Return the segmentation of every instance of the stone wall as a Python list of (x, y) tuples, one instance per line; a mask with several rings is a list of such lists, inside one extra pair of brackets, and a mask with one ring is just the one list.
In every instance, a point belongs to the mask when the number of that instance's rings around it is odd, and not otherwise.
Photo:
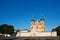
[(19, 36), (25, 37), (25, 36), (29, 37), (30, 36), (44, 36), (42, 37), (47, 36), (57, 36), (57, 32), (18, 32), (16, 36), (16, 37)]

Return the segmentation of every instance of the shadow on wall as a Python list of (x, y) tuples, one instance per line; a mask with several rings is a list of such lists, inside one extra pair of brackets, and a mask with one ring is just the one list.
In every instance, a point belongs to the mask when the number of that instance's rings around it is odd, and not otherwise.
[(12, 36), (16, 36), (17, 34), (17, 32), (12, 33), (14, 34), (9, 34)]

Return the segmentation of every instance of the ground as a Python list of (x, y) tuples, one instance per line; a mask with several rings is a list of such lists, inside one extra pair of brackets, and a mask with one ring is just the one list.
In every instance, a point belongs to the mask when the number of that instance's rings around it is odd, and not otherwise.
[(0, 40), (60, 40), (60, 37), (15, 37), (9, 38), (11, 37), (7, 38), (0, 38)]

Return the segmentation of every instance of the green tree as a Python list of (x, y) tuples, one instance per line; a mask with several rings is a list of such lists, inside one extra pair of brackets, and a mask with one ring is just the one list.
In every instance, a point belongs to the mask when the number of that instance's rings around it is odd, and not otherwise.
[(60, 36), (60, 26), (59, 26), (54, 29), (57, 31), (57, 35)]
[(0, 33), (5, 34), (10, 34), (14, 33), (14, 27), (10, 25), (5, 24), (1, 24), (3, 25), (0, 25)]
[(57, 35), (60, 36), (60, 26), (58, 26), (54, 29), (52, 29), (52, 31), (56, 30), (57, 31)]

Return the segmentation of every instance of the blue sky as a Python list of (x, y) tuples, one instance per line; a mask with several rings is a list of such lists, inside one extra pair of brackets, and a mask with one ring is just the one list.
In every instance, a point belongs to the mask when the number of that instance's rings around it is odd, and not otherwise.
[(35, 20), (40, 20), (42, 14), (45, 20), (45, 31), (51, 31), (51, 29), (55, 27), (60, 25), (60, 0), (0, 0), (0, 24), (6, 24), (13, 25), (15, 29), (23, 29), (21, 30), (25, 29), (29, 29), (30, 27), (30, 21), (32, 17), (33, 16)]

